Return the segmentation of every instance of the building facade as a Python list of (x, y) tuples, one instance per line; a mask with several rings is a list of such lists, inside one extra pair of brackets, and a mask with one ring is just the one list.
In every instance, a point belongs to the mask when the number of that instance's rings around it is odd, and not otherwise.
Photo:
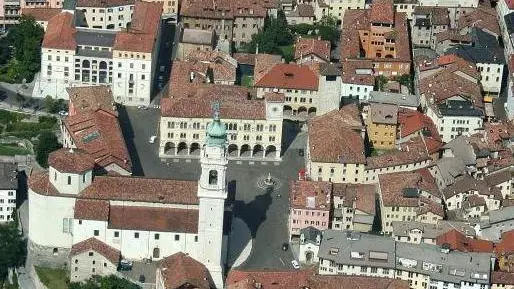
[(1, 162), (0, 165), (0, 224), (13, 220), (13, 215), (16, 209), (16, 203), (18, 186), (17, 171), (17, 165), (12, 163)]

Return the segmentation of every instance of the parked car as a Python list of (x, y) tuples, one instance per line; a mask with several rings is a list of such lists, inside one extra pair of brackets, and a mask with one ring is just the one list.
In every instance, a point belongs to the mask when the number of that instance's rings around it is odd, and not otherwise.
[(287, 251), (289, 247), (289, 244), (287, 243), (283, 243), (282, 245), (282, 249), (283, 251)]
[(300, 269), (300, 266), (298, 262), (299, 261), (293, 260), (292, 259), (291, 263), (294, 269), (298, 269), (296, 270)]
[(60, 110), (58, 114), (61, 116), (68, 116), (68, 112), (63, 110), (61, 110), (61, 112)]
[(302, 157), (304, 156), (304, 149), (298, 149), (299, 156)]
[(143, 105), (139, 105), (137, 108), (137, 109), (142, 110), (147, 110), (148, 108), (148, 107)]
[(151, 144), (155, 143), (155, 142), (157, 138), (158, 137), (154, 135), (149, 138), (149, 143), (153, 143)]
[(132, 270), (133, 262), (128, 260), (122, 259), (124, 260), (121, 260), (118, 267), (118, 271), (130, 271)]

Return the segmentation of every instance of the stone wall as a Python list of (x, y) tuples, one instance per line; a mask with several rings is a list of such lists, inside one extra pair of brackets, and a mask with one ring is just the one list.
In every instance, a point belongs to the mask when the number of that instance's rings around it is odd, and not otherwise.
[(68, 257), (70, 250), (69, 248), (54, 248), (42, 246), (36, 244), (29, 241), (28, 248), (28, 253), (35, 266), (40, 266), (44, 267), (55, 268), (68, 269)]

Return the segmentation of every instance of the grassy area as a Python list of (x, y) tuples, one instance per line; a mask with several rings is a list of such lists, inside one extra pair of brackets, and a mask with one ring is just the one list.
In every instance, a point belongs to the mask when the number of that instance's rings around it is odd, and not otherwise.
[(4, 110), (0, 110), (0, 136), (12, 136), (21, 138), (25, 138), (29, 139), (38, 136), (41, 132), (46, 131), (51, 131), (55, 129), (57, 125), (58, 121), (55, 117), (40, 116), (37, 122), (28, 122), (23, 120), (30, 118), (30, 115), (14, 112)]
[(0, 144), (0, 155), (5, 155), (9, 156), (18, 155), (27, 155), (31, 153), (30, 150), (27, 149), (23, 147), (21, 147), (16, 144)]
[(294, 58), (294, 46), (292, 45), (289, 45), (285, 46), (279, 46), (280, 51), (281, 49), (281, 53), (282, 57), (286, 60), (286, 62), (292, 61)]
[(36, 266), (35, 269), (41, 282), (48, 288), (55, 289), (68, 289), (68, 279), (66, 270), (60, 269), (54, 269)]
[(253, 76), (249, 75), (243, 75), (241, 81), (241, 85), (245, 87), (249, 88), (253, 87)]

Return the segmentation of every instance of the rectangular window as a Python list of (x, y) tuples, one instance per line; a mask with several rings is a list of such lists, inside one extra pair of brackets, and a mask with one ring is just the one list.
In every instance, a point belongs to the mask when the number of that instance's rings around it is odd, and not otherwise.
[(114, 237), (117, 238), (119, 237), (119, 231), (115, 231), (114, 233)]
[(71, 185), (71, 176), (68, 176), (67, 180), (67, 184), (70, 185)]
[(139, 233), (137, 232), (134, 233), (134, 238), (138, 239), (139, 237)]
[(180, 235), (176, 234), (175, 235), (174, 237), (175, 241), (179, 241), (180, 239)]
[(157, 232), (154, 236), (155, 241), (156, 240), (159, 240), (160, 236)]
[(99, 236), (99, 230), (94, 230), (94, 236)]

